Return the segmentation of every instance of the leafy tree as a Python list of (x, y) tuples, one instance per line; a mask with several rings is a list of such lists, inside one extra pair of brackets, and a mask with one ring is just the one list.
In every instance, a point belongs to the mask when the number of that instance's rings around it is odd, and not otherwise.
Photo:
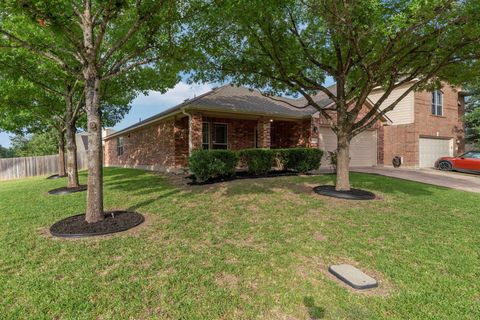
[(57, 134), (56, 144), (58, 145), (58, 151), (59, 155), (58, 159), (59, 175), (64, 177), (65, 173), (65, 131), (63, 105), (62, 101), (54, 98), (35, 87), (32, 83), (20, 77), (14, 78), (7, 71), (8, 69), (2, 69), (2, 79), (0, 82), (0, 129), (19, 135), (41, 133), (51, 129), (56, 130)]
[(43, 58), (55, 63), (65, 72), (83, 82), (85, 95), (85, 108), (87, 116), (87, 127), (89, 135), (88, 165), (89, 169), (86, 216), (86, 222), (96, 222), (103, 219), (102, 148), (101, 138), (103, 97), (105, 82), (122, 76), (129, 80), (130, 86), (140, 90), (152, 89), (162, 91), (174, 86), (178, 79), (178, 73), (186, 56), (185, 48), (193, 45), (186, 39), (189, 32), (183, 23), (184, 17), (190, 16), (188, 2), (166, 0), (124, 1), (77, 0), (71, 1), (5, 0), (0, 5), (0, 31), (7, 46), (21, 46)]
[(15, 157), (15, 152), (10, 148), (2, 147), (4, 146), (0, 145), (0, 158), (10, 158)]
[[(479, 2), (475, 1), (434, 0), (430, 1), (405, 0), (367, 1), (307, 0), (224, 0), (211, 6), (195, 26), (196, 32), (210, 34), (210, 41), (203, 46), (206, 59), (199, 64), (202, 69), (196, 76), (201, 79), (222, 81), (231, 80), (235, 83), (262, 89), (266, 95), (286, 93), (302, 96), (306, 101), (305, 105), (313, 106), (330, 124), (337, 137), (338, 148), (336, 190), (349, 190), (349, 147), (352, 138), (372, 126), (386, 113), (394, 109), (398, 102), (412, 91), (438, 86), (440, 82), (437, 77), (442, 70), (461, 62), (458, 53), (478, 41), (479, 35), (478, 28)], [(380, 86), (385, 93), (367, 112), (363, 112), (365, 104), (372, 90)], [(390, 93), (402, 85), (408, 89), (396, 100), (385, 105)], [(331, 99), (334, 103), (327, 108), (322, 108), (315, 97), (319, 92)], [(330, 91), (324, 84), (327, 77), (332, 77), (336, 83), (336, 91)]]
[(470, 87), (465, 90), (470, 94), (467, 98), (465, 109), (466, 113), (465, 117), (466, 131), (466, 141), (475, 145), (475, 147), (480, 148), (480, 87)]
[(57, 136), (55, 130), (50, 130), (43, 133), (37, 133), (32, 135), (22, 134), (15, 135), (11, 138), (11, 142), (12, 146), (11, 148), (15, 155), (20, 157), (35, 156), (51, 155), (57, 152), (56, 144), (57, 140)]

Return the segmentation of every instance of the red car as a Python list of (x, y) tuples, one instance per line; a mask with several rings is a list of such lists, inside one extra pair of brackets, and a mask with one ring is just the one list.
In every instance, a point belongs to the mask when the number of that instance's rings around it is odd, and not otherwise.
[(437, 160), (435, 164), (435, 168), (442, 170), (449, 171), (451, 170), (469, 172), (480, 173), (480, 151), (469, 151), (457, 157), (443, 157)]

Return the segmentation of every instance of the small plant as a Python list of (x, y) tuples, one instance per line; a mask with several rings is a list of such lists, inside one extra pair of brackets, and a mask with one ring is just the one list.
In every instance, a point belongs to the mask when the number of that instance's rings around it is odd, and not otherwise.
[(247, 149), (239, 151), (239, 154), (242, 162), (246, 163), (249, 173), (256, 175), (266, 174), (271, 170), (274, 159), (276, 154), (273, 150), (267, 149)]
[(200, 181), (205, 181), (209, 179), (220, 177), (229, 177), (234, 175), (237, 163), (239, 158), (236, 152), (225, 150), (195, 150), (189, 158), (189, 169), (196, 178)]

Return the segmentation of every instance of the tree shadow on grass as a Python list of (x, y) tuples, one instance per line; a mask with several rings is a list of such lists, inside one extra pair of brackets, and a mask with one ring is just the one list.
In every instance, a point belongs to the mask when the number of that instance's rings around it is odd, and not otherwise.
[(322, 319), (325, 317), (325, 308), (315, 305), (315, 301), (313, 297), (310, 296), (304, 297), (303, 303), (307, 309), (307, 310), (311, 320), (315, 320)]
[[(286, 189), (298, 194), (310, 193), (312, 188), (304, 185), (310, 185), (335, 184), (336, 178), (334, 174), (320, 174), (304, 177), (285, 177), (261, 179), (249, 180), (239, 180), (222, 183), (226, 188), (225, 195), (228, 196), (255, 194), (272, 194), (279, 191), (277, 189)], [(403, 195), (417, 197), (431, 196), (435, 190), (448, 190), (448, 188), (394, 178), (362, 173), (350, 173), (352, 188), (365, 189), (377, 193), (396, 195)]]

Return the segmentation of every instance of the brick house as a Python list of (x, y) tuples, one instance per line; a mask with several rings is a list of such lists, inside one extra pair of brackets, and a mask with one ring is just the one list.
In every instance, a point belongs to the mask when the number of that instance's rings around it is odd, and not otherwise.
[[(336, 149), (336, 137), (323, 117), (312, 107), (294, 108), (306, 104), (300, 99), (291, 99), (277, 97), (273, 100), (247, 88), (226, 85), (194, 98), (120, 131), (113, 133), (105, 138), (105, 166), (116, 166), (140, 168), (162, 171), (176, 170), (188, 166), (188, 156), (191, 151), (197, 149), (223, 149), (238, 150), (248, 148), (267, 148), (318, 147), (324, 150), (332, 151)], [(404, 165), (417, 167), (434, 165), (426, 162), (436, 157), (461, 152), (464, 148), (462, 115), (463, 111), (463, 96), (453, 88), (446, 85), (442, 92), (433, 94), (426, 92), (411, 93), (392, 111), (372, 128), (363, 132), (351, 141), (351, 166), (391, 165), (392, 158), (397, 155), (403, 157)], [(314, 98), (323, 107), (327, 107), (333, 102), (323, 92)], [(370, 97), (373, 102), (378, 97), (378, 92), (373, 92)], [(392, 93), (391, 99), (400, 94), (402, 88)], [(431, 101), (434, 96), (442, 101)], [(366, 104), (364, 108), (366, 112), (370, 105)], [(324, 158), (323, 165), (327, 165), (328, 161)], [(336, 90), (333, 85), (330, 90)]]

